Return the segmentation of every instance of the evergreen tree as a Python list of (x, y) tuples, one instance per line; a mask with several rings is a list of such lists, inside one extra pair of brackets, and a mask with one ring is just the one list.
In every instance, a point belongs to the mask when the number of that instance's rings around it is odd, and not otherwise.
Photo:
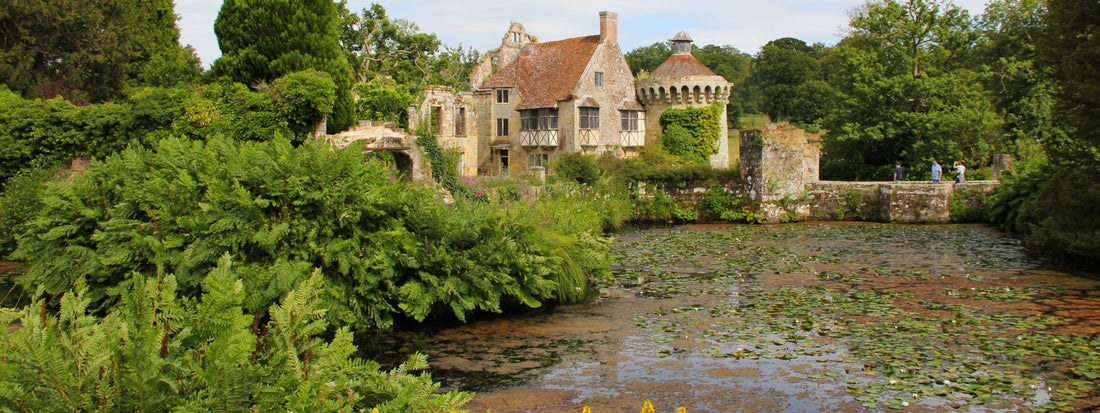
[(172, 0), (74, 0), (61, 2), (46, 0), (0, 0), (0, 82), (27, 98), (63, 96), (74, 103), (99, 102), (121, 97), (124, 88), (150, 82), (155, 72), (171, 72), (173, 77), (158, 77), (158, 83), (175, 83), (196, 80), (201, 70), (193, 51), (179, 46)]
[(328, 73), (335, 84), (336, 99), (327, 124), (330, 133), (346, 129), (356, 121), (351, 93), (350, 69), (340, 49), (340, 23), (336, 4), (329, 0), (228, 0), (223, 3), (214, 26), (222, 55), (212, 66), (212, 76), (228, 77), (234, 81), (257, 87), (289, 73), (311, 69)]

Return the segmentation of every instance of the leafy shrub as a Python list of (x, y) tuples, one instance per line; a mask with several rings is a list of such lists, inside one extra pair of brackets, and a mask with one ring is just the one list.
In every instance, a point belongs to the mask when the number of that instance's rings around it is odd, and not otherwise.
[(986, 222), (989, 214), (989, 196), (984, 193), (971, 191), (962, 186), (956, 186), (952, 191), (949, 197), (948, 203), (951, 221), (956, 222)]
[(27, 168), (42, 168), (51, 169), (68, 164), (74, 158), (84, 156), (101, 157), (122, 149), (132, 142), (128, 132), (129, 115), (127, 106), (118, 104), (106, 104), (78, 107), (61, 98), (46, 100), (32, 100), (24, 99), (4, 88), (0, 88), (0, 186), (21, 170)]
[(1100, 220), (1095, 212), (1095, 206), (1100, 204), (1100, 173), (1079, 167), (1047, 165), (1021, 173), (1011, 172), (1001, 180), (1002, 184), (990, 198), (989, 218), (1003, 229), (1021, 235), (1027, 245), (1039, 253), (1066, 267), (1091, 267), (1100, 261)]
[(693, 208), (684, 206), (675, 198), (660, 190), (657, 190), (650, 196), (639, 197), (635, 203), (635, 220), (641, 222), (676, 223), (695, 222), (698, 218), (698, 214)]
[(138, 275), (120, 293), (120, 304), (101, 319), (90, 313), (86, 284), (80, 281), (60, 298), (61, 312), (46, 313), (44, 300), (19, 310), (0, 308), (0, 324), (21, 323), (21, 328), (0, 337), (0, 410), (33, 411), (289, 411), (334, 412), (377, 408), (381, 412), (442, 411), (461, 408), (472, 396), (462, 392), (436, 393), (438, 386), (425, 374), (410, 374), (426, 367), (425, 357), (418, 354), (391, 372), (380, 371), (376, 362), (352, 358), (356, 351), (350, 330), (342, 326), (327, 341), (319, 336), (326, 331), (323, 277), (316, 270), (270, 309), (271, 319), (260, 328), (253, 327), (257, 316), (244, 309), (250, 293), (233, 269), (228, 256), (223, 256), (202, 282), (202, 294), (193, 299), (177, 299), (175, 276), (151, 278)]
[(721, 136), (721, 111), (725, 109), (717, 104), (708, 107), (698, 108), (690, 107), (683, 109), (670, 109), (663, 112), (660, 118), (660, 123), (664, 129), (664, 133), (659, 139), (663, 148), (670, 154), (678, 157), (685, 162), (703, 164), (707, 163), (709, 157), (717, 152), (719, 148), (718, 141)]
[(553, 170), (557, 177), (561, 179), (571, 180), (578, 183), (591, 185), (596, 183), (600, 178), (600, 170), (593, 156), (584, 154), (579, 152), (573, 152), (559, 156), (554, 161), (553, 166)]
[(731, 222), (759, 223), (763, 221), (763, 214), (753, 210), (746, 198), (736, 196), (727, 192), (724, 186), (715, 184), (711, 186), (704, 192), (702, 200), (700, 204), (700, 209), (704, 217), (713, 220)]
[(25, 169), (8, 181), (0, 195), (0, 257), (4, 257), (15, 249), (18, 236), (27, 230), (27, 222), (33, 218), (42, 207), (40, 198), (45, 189), (46, 184), (50, 179), (52, 175), (47, 169)]
[(333, 109), (336, 98), (336, 85), (327, 73), (311, 69), (290, 73), (273, 81), (271, 85), (271, 95), (277, 103), (279, 116), (287, 122), (289, 128), (297, 136), (309, 136)]
[[(304, 269), (320, 268), (327, 281), (326, 294), (335, 320), (366, 328), (388, 328), (397, 316), (423, 320), (436, 312), (463, 320), (476, 311), (501, 312), (503, 303), (537, 307), (547, 300), (574, 302), (578, 296), (560, 294), (558, 283), (570, 259), (565, 243), (579, 243), (594, 259), (576, 265), (586, 273), (599, 272), (607, 247), (598, 245), (599, 217), (594, 215), (584, 226), (546, 226), (543, 216), (522, 208), (503, 208), (459, 201), (449, 208), (429, 189), (389, 181), (390, 169), (378, 162), (363, 163), (358, 147), (336, 152), (314, 140), (296, 148), (286, 141), (239, 142), (215, 137), (203, 143), (169, 138), (151, 149), (131, 148), (46, 191), (42, 210), (12, 256), (27, 261), (31, 269), (22, 280), (30, 291), (40, 286), (51, 295), (70, 290), (81, 276), (87, 276), (88, 297), (94, 309), (104, 311), (118, 300), (118, 291), (133, 282), (132, 274), (174, 274), (184, 297), (197, 297), (202, 278), (224, 253), (234, 258), (249, 294), (244, 303), (246, 310), (260, 312), (304, 279)], [(562, 218), (544, 210), (545, 219)]]

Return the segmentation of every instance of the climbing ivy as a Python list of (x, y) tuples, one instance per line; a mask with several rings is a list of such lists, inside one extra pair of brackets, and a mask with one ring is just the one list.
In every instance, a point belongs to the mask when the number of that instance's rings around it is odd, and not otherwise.
[(704, 164), (708, 162), (710, 156), (718, 152), (721, 135), (720, 115), (723, 107), (716, 105), (700, 108), (690, 107), (683, 109), (669, 109), (662, 113), (660, 121), (665, 133), (660, 138), (661, 145), (667, 152), (688, 162)]

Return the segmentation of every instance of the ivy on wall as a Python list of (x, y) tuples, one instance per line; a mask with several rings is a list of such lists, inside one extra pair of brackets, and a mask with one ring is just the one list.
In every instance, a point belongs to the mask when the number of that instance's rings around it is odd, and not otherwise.
[(718, 105), (713, 105), (706, 107), (699, 108), (691, 107), (683, 109), (669, 109), (662, 113), (660, 121), (665, 133), (659, 139), (662, 147), (669, 153), (680, 158), (686, 162), (706, 164), (710, 156), (718, 152), (721, 133), (721, 113), (722, 107)]

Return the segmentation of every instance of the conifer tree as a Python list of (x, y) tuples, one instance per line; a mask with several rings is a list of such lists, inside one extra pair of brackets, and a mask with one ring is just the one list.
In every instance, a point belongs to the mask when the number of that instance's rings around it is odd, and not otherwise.
[(214, 26), (222, 55), (212, 66), (212, 76), (229, 77), (234, 81), (253, 86), (265, 84), (292, 72), (313, 69), (328, 73), (336, 84), (336, 99), (332, 113), (328, 118), (329, 131), (339, 131), (353, 124), (355, 120), (351, 89), (350, 69), (339, 42), (341, 28), (336, 4), (329, 0), (227, 0), (223, 4)]

